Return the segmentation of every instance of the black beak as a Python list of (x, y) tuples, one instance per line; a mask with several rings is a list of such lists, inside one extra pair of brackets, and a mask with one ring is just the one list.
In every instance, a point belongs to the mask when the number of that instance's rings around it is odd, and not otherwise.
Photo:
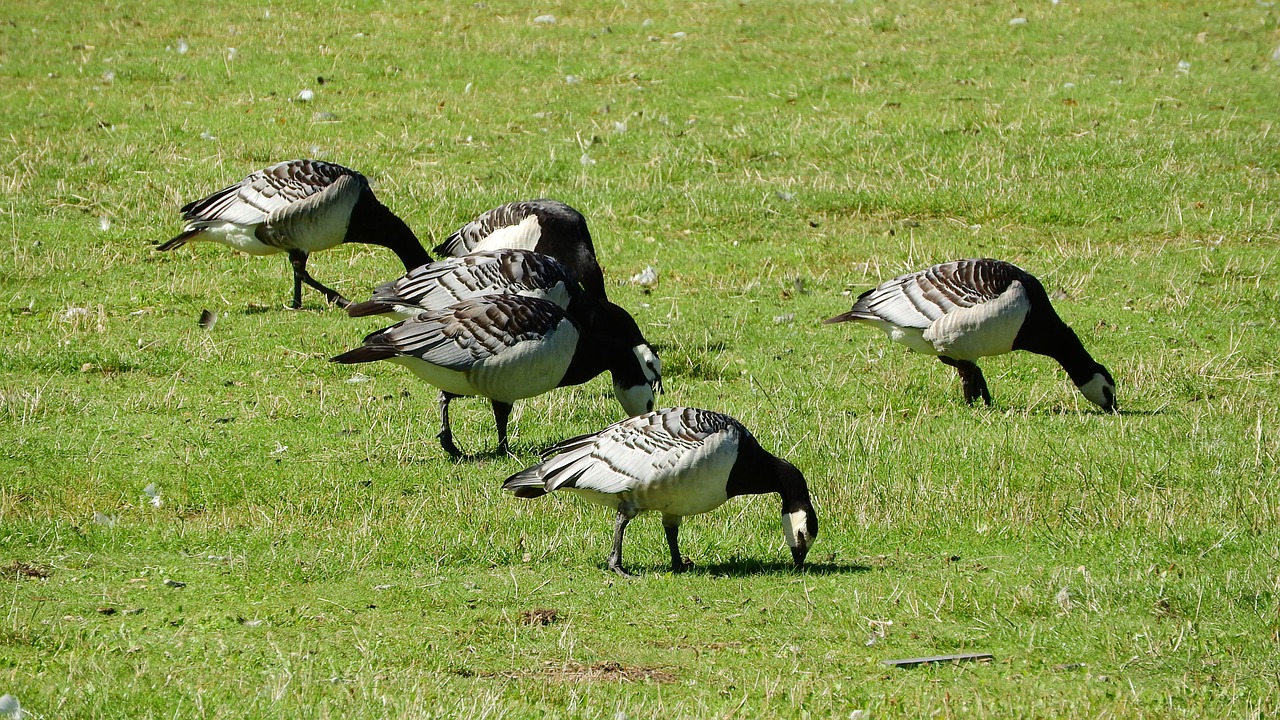
[(796, 569), (800, 569), (803, 568), (808, 549), (807, 547), (792, 547), (791, 551)]

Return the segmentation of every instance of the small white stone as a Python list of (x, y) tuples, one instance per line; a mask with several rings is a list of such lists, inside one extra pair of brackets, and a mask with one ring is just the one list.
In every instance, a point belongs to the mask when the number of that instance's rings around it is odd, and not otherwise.
[(623, 133), (627, 131), (627, 125), (625, 122), (615, 121), (613, 124), (614, 131), (618, 133)]
[(676, 31), (678, 32), (672, 33), (671, 37), (675, 39), (683, 39), (688, 35), (682, 31)]
[(230, 47), (232, 48), (228, 48), (226, 59), (229, 61), (235, 60), (238, 50), (234, 47)]
[(1178, 62), (1177, 67), (1177, 71), (1181, 73), (1186, 74), (1190, 72), (1191, 66), (1191, 62), (1183, 60)]
[(554, 15), (548, 14), (540, 15), (534, 18), (533, 22), (536, 24), (553, 25), (557, 23), (557, 19)]
[(1018, 26), (1027, 24), (1027, 19), (1023, 17), (1016, 17), (1009, 20), (1008, 23), (1011, 26)]
[(17, 698), (10, 694), (6, 694), (0, 697), (0, 717), (16, 720), (25, 717), (25, 712), (23, 711)]
[(470, 94), (473, 88), (473, 83), (469, 82), (464, 86), (464, 94)]
[(585, 167), (590, 167), (596, 165), (596, 160), (590, 157), (587, 153), (583, 153), (580, 158), (580, 163)]
[(214, 140), (218, 139), (207, 130), (200, 133), (200, 138), (206, 140)]
[(100, 216), (98, 219), (98, 223), (101, 231), (105, 232), (109, 230), (111, 226), (111, 221), (108, 217), (104, 216)]
[(564, 76), (565, 82), (569, 84), (576, 84), (581, 82), (581, 77), (572, 74)]
[(309, 89), (303, 89), (298, 93), (297, 99), (302, 102), (309, 102), (314, 99), (314, 92)]

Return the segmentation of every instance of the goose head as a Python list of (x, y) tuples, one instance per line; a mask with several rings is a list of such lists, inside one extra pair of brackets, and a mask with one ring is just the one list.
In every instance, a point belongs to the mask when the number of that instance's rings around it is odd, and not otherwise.
[(790, 548), (796, 569), (803, 567), (807, 554), (818, 534), (818, 518), (812, 504), (805, 479), (800, 471), (788, 462), (780, 458), (775, 458), (780, 492), (782, 499), (782, 525), (784, 538)]
[(1111, 412), (1116, 412), (1115, 395), (1116, 386), (1112, 377), (1105, 367), (1098, 365), (1085, 382), (1078, 384), (1079, 390), (1086, 398), (1106, 411)]

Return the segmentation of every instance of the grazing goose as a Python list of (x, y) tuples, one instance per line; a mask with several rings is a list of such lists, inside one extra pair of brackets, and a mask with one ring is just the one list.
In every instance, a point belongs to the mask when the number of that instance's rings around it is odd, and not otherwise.
[(251, 174), (238, 183), (180, 208), (186, 224), (182, 233), (156, 247), (164, 252), (194, 241), (215, 241), (252, 255), (269, 255), (286, 251), (293, 268), (294, 278), (292, 309), (301, 308), (301, 285), (305, 283), (324, 294), (328, 301), (344, 307), (350, 303), (337, 292), (313, 279), (305, 268), (309, 254), (348, 242), (382, 245), (394, 251), (408, 270), (431, 260), (410, 228), (375, 197), (365, 176), (337, 164), (311, 160), (285, 161)]
[(603, 275), (584, 216), (577, 210), (562, 202), (548, 198), (508, 203), (489, 210), (456, 231), (434, 249), (437, 254), (447, 256), (461, 256), (480, 251), (507, 248), (532, 250), (555, 258), (575, 273), (590, 299), (606, 299)]
[(921, 353), (938, 356), (940, 361), (955, 368), (961, 379), (967, 403), (980, 397), (990, 406), (992, 399), (976, 359), (1021, 349), (1057, 359), (1086, 398), (1107, 411), (1115, 411), (1115, 382), (1106, 368), (1092, 359), (1072, 329), (1058, 317), (1042, 284), (1033, 276), (1010, 263), (991, 259), (968, 259), (936, 265), (923, 271), (900, 276), (860, 295), (851, 310), (824, 322), (862, 321), (882, 329), (891, 339)]
[(346, 310), (352, 318), (379, 314), (404, 320), (424, 311), (442, 308), (468, 298), (503, 293), (510, 293), (546, 299), (566, 309), (571, 299), (581, 294), (578, 283), (570, 271), (554, 258), (527, 250), (513, 249), (500, 249), (432, 262), (415, 268), (399, 279), (380, 285), (375, 289), (371, 300), (351, 305)]
[[(641, 334), (633, 318), (616, 305), (601, 309), (594, 324), (582, 325), (554, 303), (542, 299), (509, 294), (501, 294), (467, 299), (442, 309), (428, 311), (365, 337), (363, 346), (334, 357), (332, 361), (346, 364), (388, 360), (406, 367), (423, 380), (440, 389), (441, 446), (454, 457), (462, 455), (453, 441), (448, 415), (449, 400), (461, 396), (481, 396), (491, 399), (501, 452), (507, 450), (507, 425), (513, 402), (561, 387), (585, 383), (607, 370), (612, 373), (615, 395), (627, 413), (633, 416), (654, 409), (654, 394), (661, 389), (654, 352), (646, 345), (639, 347), (629, 344)], [(651, 369), (643, 360), (649, 356), (655, 363)]]
[(809, 548), (818, 533), (818, 521), (804, 476), (792, 464), (767, 452), (741, 423), (727, 415), (705, 410), (679, 407), (655, 411), (614, 423), (599, 432), (566, 440), (545, 451), (542, 462), (507, 478), (502, 487), (521, 498), (535, 498), (560, 489), (570, 490), (587, 501), (617, 509), (614, 538), (607, 566), (619, 575), (630, 576), (622, 565), (623, 535), (628, 524), (640, 511), (660, 511), (670, 552), (673, 573), (686, 569), (678, 547), (678, 533), (683, 517), (712, 511), (731, 497), (748, 494), (780, 493), (783, 531), (797, 568), (802, 567)]

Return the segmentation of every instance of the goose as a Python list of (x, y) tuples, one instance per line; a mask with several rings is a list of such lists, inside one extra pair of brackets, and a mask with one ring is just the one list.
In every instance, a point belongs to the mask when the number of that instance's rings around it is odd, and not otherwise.
[(599, 265), (585, 218), (579, 211), (560, 201), (548, 199), (536, 199), (508, 203), (488, 210), (453, 233), (433, 250), (437, 255), (460, 256), (480, 251), (502, 248), (515, 248), (531, 250), (556, 258), (575, 273), (590, 299), (606, 299), (603, 274)]
[(617, 510), (613, 543), (607, 562), (609, 570), (626, 577), (632, 576), (622, 566), (623, 537), (628, 524), (640, 512), (652, 510), (661, 513), (674, 573), (687, 569), (677, 543), (683, 517), (709, 512), (738, 495), (780, 493), (783, 533), (796, 567), (800, 568), (818, 532), (818, 521), (804, 476), (792, 464), (765, 451), (746, 427), (728, 415), (698, 408), (676, 407), (651, 412), (613, 423), (599, 432), (567, 439), (545, 451), (542, 462), (508, 477), (502, 487), (520, 498), (536, 498), (563, 488), (590, 502)]
[(376, 287), (370, 300), (350, 305), (346, 309), (351, 317), (382, 315), (404, 320), (424, 311), (442, 308), (468, 298), (501, 293), (510, 293), (546, 299), (565, 309), (581, 292), (577, 280), (567, 268), (554, 258), (527, 250), (515, 249), (500, 249), (444, 259), (416, 267), (400, 278)]
[(185, 224), (182, 233), (156, 247), (165, 252), (194, 241), (214, 241), (258, 257), (286, 252), (293, 268), (293, 309), (301, 308), (301, 285), (305, 283), (324, 294), (328, 301), (345, 308), (349, 303), (340, 293), (316, 281), (305, 269), (309, 254), (348, 242), (382, 245), (394, 251), (408, 270), (432, 260), (410, 228), (375, 197), (366, 178), (358, 172), (334, 163), (302, 159), (282, 162), (252, 173), (236, 184), (181, 207)]
[[(455, 458), (463, 455), (453, 441), (448, 414), (450, 400), (460, 396), (482, 396), (491, 400), (497, 430), (499, 454), (507, 451), (507, 424), (514, 402), (566, 386), (583, 384), (607, 370), (612, 374), (615, 396), (630, 416), (652, 411), (661, 383), (656, 354), (641, 339), (642, 347), (630, 344), (641, 335), (633, 317), (617, 305), (602, 307), (587, 326), (548, 300), (511, 294), (500, 294), (466, 299), (439, 310), (427, 311), (365, 337), (362, 346), (331, 358), (333, 362), (348, 364), (387, 360), (404, 366), (426, 382), (440, 389), (441, 447)], [(652, 366), (643, 362), (651, 356)]]
[(1020, 349), (1050, 357), (1059, 362), (1085, 397), (1106, 411), (1115, 411), (1115, 383), (1109, 371), (1090, 356), (1073, 330), (1057, 315), (1040, 280), (1009, 262), (985, 258), (953, 261), (897, 277), (861, 294), (850, 311), (823, 321), (827, 323), (858, 321), (878, 327), (893, 340), (917, 352), (937, 356), (940, 361), (958, 370), (966, 401), (971, 404), (980, 397), (988, 406), (993, 402), (984, 377), (975, 360)]

